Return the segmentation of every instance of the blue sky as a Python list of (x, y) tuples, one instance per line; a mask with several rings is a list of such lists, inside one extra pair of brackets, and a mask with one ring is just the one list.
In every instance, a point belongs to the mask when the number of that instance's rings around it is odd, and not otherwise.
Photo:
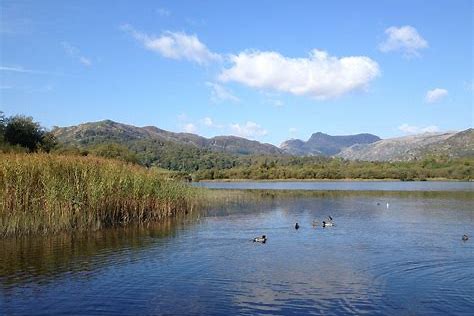
[(0, 109), (8, 115), (21, 114), (32, 116), (47, 127), (75, 125), (82, 122), (109, 119), (139, 126), (152, 125), (172, 131), (187, 131), (209, 136), (233, 134), (277, 144), (289, 138), (307, 138), (314, 132), (320, 131), (335, 135), (369, 132), (385, 138), (429, 131), (462, 130), (473, 126), (473, 1), (467, 1), (195, 1), (16, 1), (2, 0), (1, 5), (0, 43)]

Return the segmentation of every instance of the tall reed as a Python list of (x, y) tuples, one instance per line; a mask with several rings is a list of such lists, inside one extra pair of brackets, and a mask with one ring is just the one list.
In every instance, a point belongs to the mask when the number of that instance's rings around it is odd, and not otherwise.
[(143, 222), (164, 218), (181, 212), (192, 211), (198, 203), (198, 190), (182, 182), (166, 179), (165, 175), (156, 171), (127, 163), (93, 157), (62, 156), (47, 154), (0, 154), (0, 235), (16, 235), (36, 233), (51, 233), (74, 230), (93, 229), (132, 222)]

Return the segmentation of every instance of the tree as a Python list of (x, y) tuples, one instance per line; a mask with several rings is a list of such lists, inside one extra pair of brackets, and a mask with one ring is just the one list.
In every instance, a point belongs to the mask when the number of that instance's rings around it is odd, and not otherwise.
[(57, 142), (55, 137), (51, 132), (47, 132), (43, 134), (38, 148), (42, 151), (46, 152), (50, 152), (52, 150), (57, 146)]
[(4, 140), (4, 135), (6, 124), (6, 118), (3, 112), (1, 110), (0, 113), (0, 142), (1, 144)]
[(4, 130), (4, 137), (7, 142), (12, 145), (19, 145), (28, 148), (29, 151), (35, 151), (39, 146), (45, 133), (41, 126), (30, 117), (22, 116), (18, 115), (6, 119), (6, 124)]
[(121, 160), (126, 162), (137, 163), (139, 162), (137, 157), (135, 153), (131, 151), (126, 147), (122, 145), (114, 143), (108, 143), (104, 144), (101, 144), (91, 148), (91, 153), (97, 156), (108, 158)]

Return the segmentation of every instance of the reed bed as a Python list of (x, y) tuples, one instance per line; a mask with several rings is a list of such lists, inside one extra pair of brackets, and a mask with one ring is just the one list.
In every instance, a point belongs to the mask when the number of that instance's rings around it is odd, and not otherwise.
[(199, 204), (200, 198), (199, 190), (179, 181), (168, 179), (159, 171), (117, 161), (91, 157), (64, 156), (47, 154), (0, 154), (0, 235), (48, 234), (63, 231), (93, 229), (136, 222), (144, 222), (162, 219), (180, 213), (190, 212)]

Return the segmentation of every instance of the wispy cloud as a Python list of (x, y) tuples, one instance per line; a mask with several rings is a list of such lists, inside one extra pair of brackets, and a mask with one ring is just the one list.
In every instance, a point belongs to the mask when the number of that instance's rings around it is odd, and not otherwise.
[(474, 92), (474, 81), (469, 81), (471, 82), (466, 82), (465, 81), (464, 86), (467, 91)]
[(428, 91), (427, 92), (425, 96), (425, 102), (430, 103), (435, 103), (440, 101), (445, 98), (448, 94), (448, 92), (446, 89), (440, 88), (436, 88)]
[(231, 124), (230, 127), (231, 132), (237, 136), (248, 138), (250, 139), (254, 139), (258, 137), (264, 136), (268, 134), (268, 131), (256, 123), (251, 121), (247, 121), (245, 124), (241, 124), (235, 123), (236, 124)]
[(296, 95), (306, 95), (321, 100), (338, 97), (353, 91), (366, 88), (370, 82), (380, 74), (379, 67), (377, 63), (368, 57), (363, 56), (339, 57), (334, 57), (323, 51), (313, 50), (307, 58), (294, 58), (286, 57), (277, 52), (267, 51), (246, 51), (230, 56), (231, 67), (223, 70), (218, 78), (223, 82), (235, 81), (253, 88), (289, 93)]
[(161, 55), (164, 57), (179, 60), (186, 60), (194, 62), (200, 65), (205, 65), (214, 62), (221, 61), (222, 57), (218, 54), (211, 51), (202, 43), (196, 35), (191, 35), (181, 32), (173, 32), (167, 31), (158, 36), (150, 35), (137, 31), (130, 25), (126, 24), (121, 27), (122, 30), (130, 34), (138, 41), (143, 44), (145, 48)]
[(423, 127), (411, 125), (405, 123), (399, 126), (398, 129), (399, 130), (406, 134), (411, 134), (430, 133), (439, 132), (440, 130), (441, 129), (437, 126), (433, 125)]
[(399, 27), (393, 26), (386, 29), (385, 33), (388, 37), (379, 45), (379, 49), (383, 52), (397, 51), (402, 52), (406, 57), (418, 56), (420, 55), (419, 51), (428, 47), (428, 43), (418, 32), (414, 27), (408, 25)]
[(284, 106), (284, 102), (282, 100), (278, 99), (272, 99), (268, 100), (270, 104), (274, 106), (275, 107), (282, 107)]
[(205, 117), (199, 122), (207, 128), (213, 128), (222, 129), (223, 127), (223, 125), (215, 122), (211, 117)]
[(20, 66), (0, 66), (0, 71), (9, 72), (14, 72), (28, 74), (50, 75), (63, 76), (65, 76), (65, 74), (56, 72), (44, 71), (41, 70), (27, 69)]
[(184, 123), (182, 130), (186, 133), (195, 133), (197, 132), (197, 128), (195, 124), (191, 123), (186, 123), (185, 125)]
[(159, 15), (163, 17), (167, 17), (171, 15), (171, 11), (165, 8), (158, 8), (156, 11)]
[(76, 47), (67, 42), (61, 42), (62, 47), (69, 56), (78, 61), (83, 65), (87, 67), (93, 66), (92, 65), (92, 63), (90, 59), (82, 55), (79, 49)]
[(233, 94), (230, 90), (219, 84), (211, 82), (206, 82), (206, 85), (211, 88), (211, 101), (215, 103), (217, 103), (225, 101), (229, 101), (235, 103), (241, 102), (240, 101), (240, 99)]

